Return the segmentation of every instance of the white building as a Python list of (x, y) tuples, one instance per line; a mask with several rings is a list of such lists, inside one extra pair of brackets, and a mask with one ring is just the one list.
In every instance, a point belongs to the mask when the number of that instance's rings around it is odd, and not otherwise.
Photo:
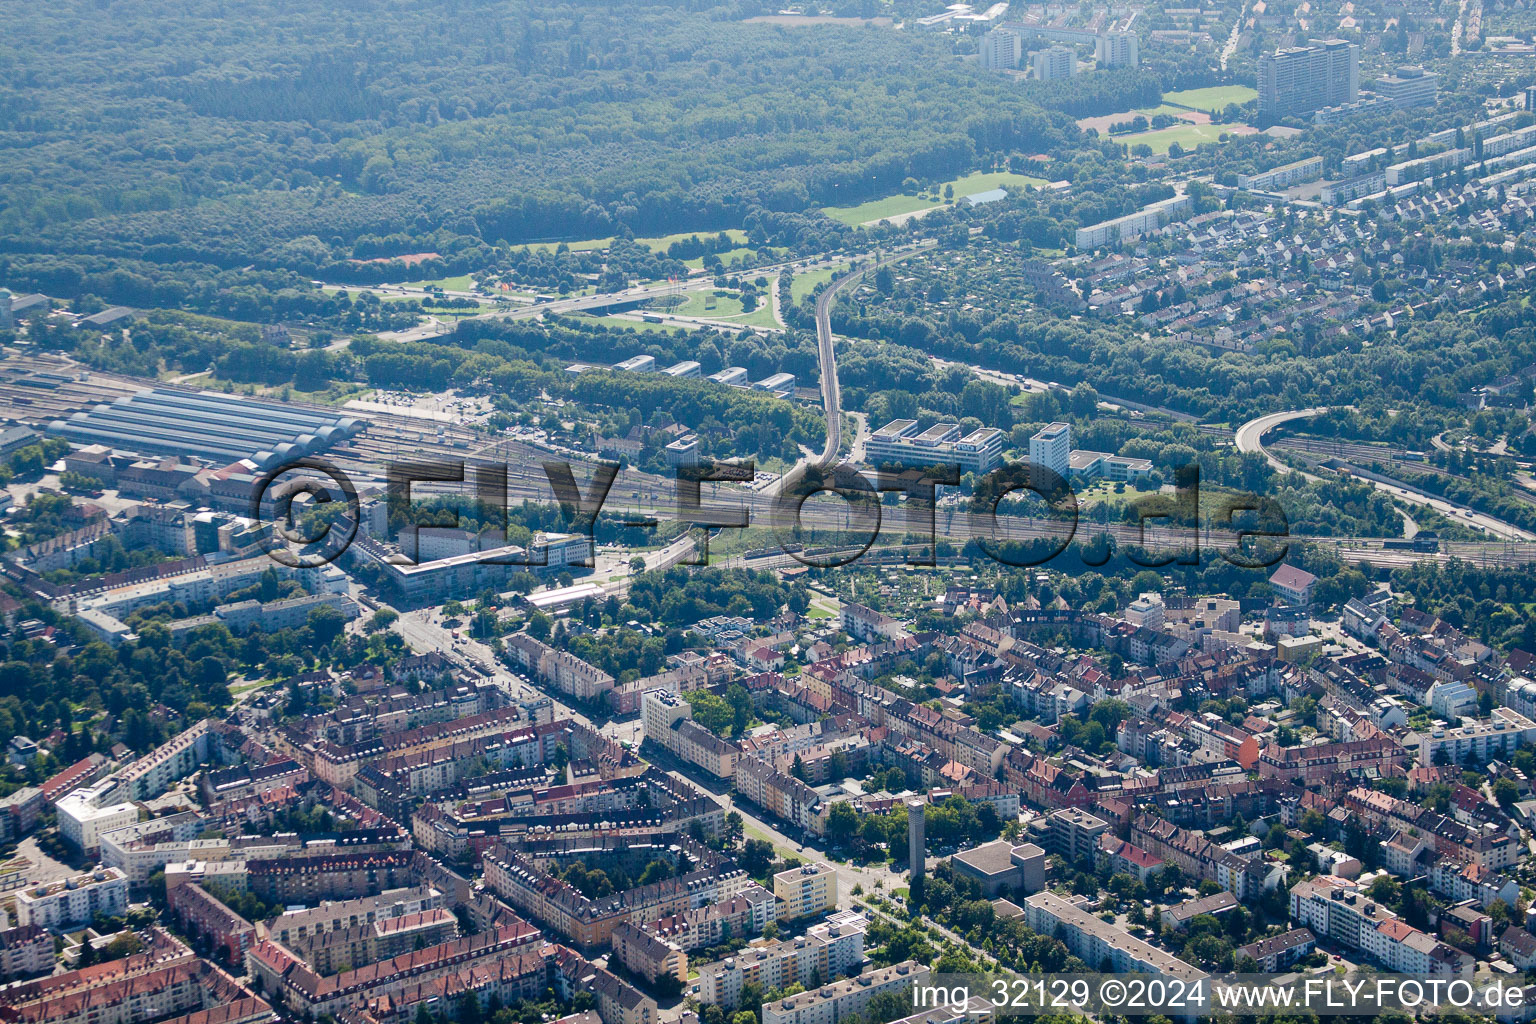
[(56, 805), (56, 818), (60, 836), (88, 856), (94, 856), (100, 845), (99, 834), (138, 822), (139, 808), (131, 802), (98, 803), (104, 792), (117, 788), (114, 780), (106, 779), (84, 789), (77, 790), (62, 797)]
[(1479, 695), (1475, 689), (1461, 680), (1438, 681), (1429, 690), (1431, 709), (1439, 716), (1448, 720), (1458, 719), (1464, 716), (1477, 715)]
[(1118, 973), (1137, 971), (1151, 974), (1196, 978), (1203, 976), (1201, 971), (1162, 949), (1152, 946), (1115, 924), (1103, 921), (1082, 907), (1050, 891), (1043, 891), (1025, 899), (1026, 922), (1031, 929), (1041, 935), (1054, 936), (1062, 940), (1070, 951), (1094, 970), (1106, 970)]
[(1142, 594), (1128, 605), (1125, 616), (1126, 620), (1136, 625), (1159, 630), (1165, 622), (1166, 605), (1161, 596), (1154, 592), (1142, 593)]
[(993, 70), (1015, 69), (1019, 67), (1023, 54), (1023, 40), (1019, 34), (1009, 29), (999, 28), (986, 33), (980, 44), (980, 62), (982, 67)]
[(1437, 102), (1439, 75), (1417, 67), (1401, 67), (1393, 74), (1377, 79), (1374, 85), (1375, 91), (1401, 109), (1420, 106), (1432, 106)]
[(1402, 740), (1405, 749), (1417, 750), (1420, 764), (1429, 765), (1444, 763), (1459, 765), (1470, 759), (1479, 764), (1511, 755), (1518, 746), (1536, 744), (1536, 723), (1509, 707), (1494, 708), (1490, 718), (1473, 721), (1463, 720), (1463, 724), (1454, 728), (1435, 727), (1427, 732), (1409, 732)]
[(1254, 174), (1238, 176), (1238, 186), (1243, 189), (1257, 191), (1275, 191), (1285, 189), (1293, 185), (1314, 181), (1322, 176), (1323, 168), (1323, 161), (1321, 157), (1312, 157)]
[(938, 423), (919, 433), (917, 421), (898, 418), (873, 433), (865, 442), (865, 459), (872, 466), (896, 465), (923, 468), (933, 466), (958, 465), (962, 471), (982, 474), (987, 473), (1000, 462), (1005, 436), (998, 428), (981, 428), (962, 436), (960, 424), (951, 422)]
[(1076, 73), (1076, 55), (1072, 48), (1064, 46), (1053, 46), (1032, 54), (1031, 65), (1034, 76), (1037, 80), (1046, 81), (1070, 77)]
[(86, 925), (99, 916), (110, 917), (126, 914), (129, 902), (127, 877), (118, 869), (98, 867), (95, 871), (46, 886), (39, 886), (19, 892), (16, 897), (17, 922), (22, 925), (33, 925), (55, 931)]
[(875, 996), (887, 992), (904, 993), (916, 986), (928, 984), (931, 974), (929, 968), (912, 959), (888, 967), (867, 971), (863, 974), (773, 1002), (763, 1004), (760, 1017), (761, 1024), (836, 1024), (851, 1014), (862, 1013)]
[(805, 936), (746, 949), (731, 957), (698, 967), (698, 997), (701, 1002), (733, 1010), (738, 1006), (744, 985), (757, 985), (763, 991), (781, 990), (795, 983), (809, 990), (841, 977), (859, 965), (864, 960), (864, 938), (869, 922), (856, 911), (845, 911), (810, 929)]
[(1076, 229), (1075, 244), (1078, 249), (1091, 249), (1114, 242), (1131, 239), (1158, 229), (1166, 224), (1179, 220), (1194, 208), (1192, 201), (1187, 195), (1177, 195), (1149, 205), (1138, 212), (1098, 224)]
[(1029, 460), (1032, 467), (1039, 467), (1050, 471), (1062, 480), (1066, 480), (1071, 470), (1071, 447), (1070, 424), (1062, 422), (1052, 422), (1031, 437), (1029, 443)]
[(1106, 32), (1097, 36), (1095, 42), (1095, 61), (1100, 68), (1115, 67), (1135, 67), (1139, 65), (1139, 38), (1135, 31), (1120, 30)]

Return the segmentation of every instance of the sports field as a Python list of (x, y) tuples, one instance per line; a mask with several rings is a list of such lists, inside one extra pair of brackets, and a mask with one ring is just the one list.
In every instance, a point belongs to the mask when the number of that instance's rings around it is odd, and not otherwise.
[(1257, 91), (1250, 87), (1238, 85), (1230, 85), (1186, 90), (1163, 94), (1163, 103), (1204, 111), (1224, 109), (1228, 104), (1243, 104), (1257, 97)]
[(1171, 145), (1176, 142), (1184, 149), (1191, 149), (1203, 143), (1219, 143), (1221, 135), (1241, 135), (1254, 133), (1256, 129), (1242, 124), (1204, 125), (1185, 124), (1164, 129), (1137, 134), (1114, 136), (1115, 140), (1131, 147), (1141, 144), (1147, 145), (1156, 153), (1167, 153)]

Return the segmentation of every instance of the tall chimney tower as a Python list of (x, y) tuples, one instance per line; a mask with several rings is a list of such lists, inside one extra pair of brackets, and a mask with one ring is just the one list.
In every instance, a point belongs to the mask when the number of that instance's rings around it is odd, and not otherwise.
[(914, 799), (907, 802), (907, 812), (909, 828), (909, 879), (912, 886), (920, 886), (925, 872), (926, 853), (924, 812), (925, 801), (921, 799)]

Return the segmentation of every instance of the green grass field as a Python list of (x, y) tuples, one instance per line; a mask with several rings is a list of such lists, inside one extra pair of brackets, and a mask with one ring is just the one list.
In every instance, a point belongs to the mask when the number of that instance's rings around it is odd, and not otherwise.
[(407, 282), (401, 286), (413, 288), (426, 288), (431, 287), (449, 291), (469, 291), (472, 286), (472, 276), (467, 274), (448, 278)]
[[(906, 194), (901, 194), (871, 201), (851, 207), (827, 207), (822, 211), (833, 219), (852, 226), (928, 209), (943, 205), (947, 201)], [(953, 187), (953, 198), (958, 200), (967, 196), (1006, 186), (1021, 187), (1027, 185), (1039, 187), (1048, 183), (1043, 179), (1007, 172), (976, 172), (937, 186), (936, 192), (942, 196), (946, 186)]]
[(853, 226), (927, 209), (940, 205), (933, 200), (907, 195), (897, 195), (849, 207), (829, 207), (822, 210), (827, 216), (842, 223)]
[(1176, 142), (1185, 149), (1191, 149), (1203, 143), (1214, 143), (1219, 141), (1220, 136), (1231, 131), (1231, 125), (1181, 125), (1173, 127), (1137, 134), (1115, 136), (1114, 140), (1132, 147), (1145, 143), (1156, 153), (1167, 153), (1171, 145)]
[(948, 183), (954, 186), (954, 194), (956, 199), (1001, 187), (1010, 187), (1021, 188), (1025, 186), (1042, 187), (1048, 183), (1045, 179), (1008, 172), (976, 172)]
[(593, 316), (588, 314), (576, 314), (583, 318), (606, 327), (621, 329), (632, 329), (638, 332), (655, 332), (673, 334), (681, 333), (692, 328), (682, 325), (649, 323), (612, 315)]
[[(653, 238), (637, 238), (636, 242), (658, 252), (663, 252), (676, 242), (684, 241), (691, 237), (697, 236), (701, 238), (714, 236), (722, 232), (716, 231), (689, 231)], [(745, 243), (748, 235), (742, 230), (733, 228), (723, 231), (731, 240), (738, 243)]]
[(1232, 103), (1241, 105), (1257, 97), (1257, 91), (1250, 87), (1238, 85), (1230, 85), (1186, 90), (1163, 94), (1164, 103), (1201, 111), (1220, 110)]
[[(728, 269), (733, 259), (752, 257), (759, 251), (746, 246), (742, 246), (715, 254)], [(694, 269), (702, 269), (704, 262), (704, 256), (683, 260), (685, 265)]]
[(572, 251), (593, 251), (607, 248), (613, 241), (612, 237), (594, 239), (580, 240), (566, 243), (554, 242), (531, 243), (520, 247), (536, 251), (547, 252), (553, 252), (563, 243)]
[(831, 268), (794, 274), (791, 284), (791, 299), (797, 305), (818, 286), (845, 272), (849, 264), (839, 264)]
[(696, 317), (716, 319), (749, 326), (766, 327), (776, 327), (769, 301), (765, 296), (756, 309), (750, 312), (744, 312), (740, 301), (733, 292), (702, 291), (685, 293), (687, 302), (664, 311), (679, 316)]

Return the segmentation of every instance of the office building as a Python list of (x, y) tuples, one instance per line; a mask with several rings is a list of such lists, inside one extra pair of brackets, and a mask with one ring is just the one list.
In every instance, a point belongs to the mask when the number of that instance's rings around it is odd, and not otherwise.
[(752, 387), (757, 390), (766, 391), (783, 396), (793, 393), (797, 381), (793, 374), (781, 372), (770, 376), (753, 384)]
[(731, 386), (745, 387), (749, 385), (750, 381), (749, 371), (745, 368), (737, 366), (729, 367), (709, 376), (711, 381)]
[(1433, 105), (1437, 102), (1439, 75), (1416, 67), (1403, 67), (1397, 69), (1394, 74), (1384, 76), (1376, 80), (1374, 87), (1377, 94), (1392, 102), (1399, 109)]
[(1311, 113), (1323, 108), (1356, 103), (1359, 97), (1359, 46), (1341, 39), (1328, 39), (1311, 46), (1286, 48), (1261, 56), (1258, 73), (1259, 108), (1261, 117), (1272, 120)]
[(1023, 40), (1019, 34), (1009, 29), (999, 28), (987, 33), (983, 38), (980, 45), (980, 62), (982, 67), (993, 70), (1005, 70), (1018, 68), (1023, 55)]
[(1076, 72), (1076, 56), (1073, 48), (1062, 46), (1053, 46), (1033, 54), (1031, 60), (1033, 75), (1037, 80), (1046, 81), (1071, 77)]
[(1072, 478), (1084, 481), (1102, 479), (1114, 482), (1135, 482), (1150, 476), (1153, 468), (1151, 460), (1114, 455), (1110, 453), (1083, 450), (1071, 450), (1069, 460), (1069, 468)]
[(1536, 85), (1528, 86), (1524, 89), (1524, 99), (1525, 109), (1528, 111), (1536, 110)]
[(100, 847), (99, 834), (138, 822), (140, 808), (129, 801), (107, 802), (101, 798), (116, 785), (109, 778), (89, 788), (73, 791), (60, 799), (56, 805), (56, 822), (61, 837), (88, 856), (94, 856)]
[(613, 365), (614, 369), (623, 371), (640, 372), (652, 372), (656, 370), (656, 359), (650, 355), (642, 354), (624, 360)]
[(952, 422), (940, 423), (919, 432), (917, 420), (897, 419), (887, 424), (868, 438), (865, 445), (865, 461), (874, 466), (895, 465), (923, 468), (933, 466), (957, 466), (964, 472), (983, 474), (991, 471), (1001, 460), (1005, 436), (998, 428), (981, 428), (962, 436), (960, 425)]
[(1031, 437), (1029, 443), (1029, 459), (1031, 466), (1050, 471), (1063, 481), (1069, 476), (1071, 469), (1070, 464), (1071, 448), (1070, 425), (1063, 422), (1052, 422)]
[(1115, 67), (1135, 67), (1139, 65), (1139, 39), (1135, 31), (1106, 31), (1095, 38), (1095, 61), (1100, 68)]
[(675, 377), (696, 378), (701, 376), (701, 365), (695, 361), (684, 361), (673, 365), (662, 371), (664, 375)]

